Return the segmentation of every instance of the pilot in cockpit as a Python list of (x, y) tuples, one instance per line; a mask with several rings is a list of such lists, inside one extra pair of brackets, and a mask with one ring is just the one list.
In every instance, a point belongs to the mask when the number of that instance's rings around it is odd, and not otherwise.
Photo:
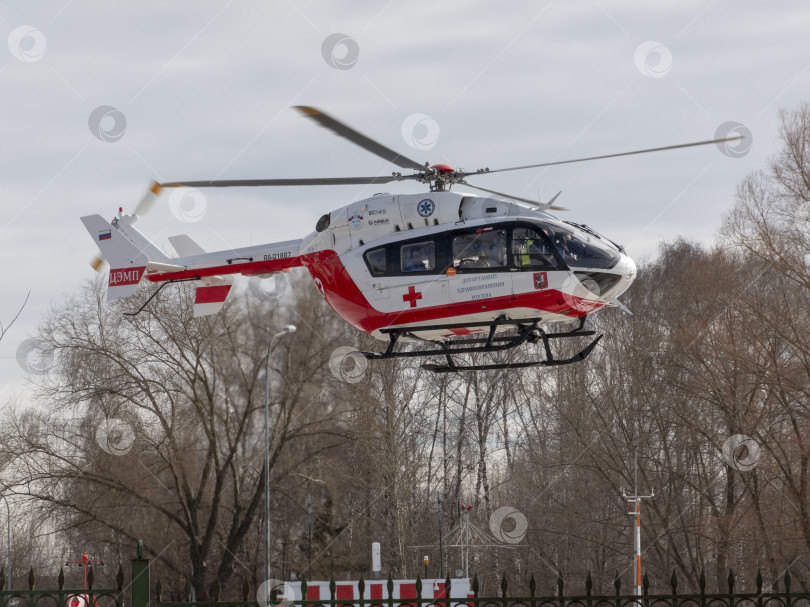
[(554, 241), (555, 247), (564, 260), (576, 260), (576, 255), (573, 254), (569, 248), (569, 243), (572, 239), (572, 234), (568, 232), (560, 232), (555, 235)]

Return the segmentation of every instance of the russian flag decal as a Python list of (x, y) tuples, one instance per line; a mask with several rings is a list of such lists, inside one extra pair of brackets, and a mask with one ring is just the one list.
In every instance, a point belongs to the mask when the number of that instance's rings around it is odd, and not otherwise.
[(105, 230), (107, 231), (100, 232), (98, 238), (99, 241), (108, 240), (106, 239), (111, 239), (111, 230)]

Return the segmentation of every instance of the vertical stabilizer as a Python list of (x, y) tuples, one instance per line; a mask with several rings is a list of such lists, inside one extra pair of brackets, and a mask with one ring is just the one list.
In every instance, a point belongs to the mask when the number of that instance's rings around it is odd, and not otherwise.
[(80, 218), (110, 266), (107, 301), (126, 297), (134, 293), (145, 271), (149, 260), (147, 255), (100, 215), (93, 215)]

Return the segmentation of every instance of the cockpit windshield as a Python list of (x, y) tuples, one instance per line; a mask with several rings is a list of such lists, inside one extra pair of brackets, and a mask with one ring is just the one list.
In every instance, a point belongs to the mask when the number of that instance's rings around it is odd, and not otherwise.
[(569, 267), (576, 268), (591, 268), (608, 269), (614, 267), (621, 258), (621, 254), (608, 244), (602, 242), (596, 238), (574, 228), (565, 227), (549, 224), (543, 224), (544, 230), (551, 238), (557, 251)]

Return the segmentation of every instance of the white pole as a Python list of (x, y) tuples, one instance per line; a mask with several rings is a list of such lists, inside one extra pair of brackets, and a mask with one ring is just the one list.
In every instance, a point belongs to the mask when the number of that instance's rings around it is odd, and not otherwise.
[(264, 441), (265, 445), (264, 472), (264, 491), (265, 545), (264, 555), (265, 559), (265, 581), (270, 580), (270, 524), (269, 513), (270, 495), (269, 444), (269, 357), (276, 339), (286, 334), (293, 333), (297, 330), (294, 325), (285, 325), (282, 331), (273, 336), (269, 344), (265, 360), (265, 391), (264, 414)]
[[(270, 580), (270, 530), (269, 511), (270, 491), (269, 487), (270, 483), (269, 468), (269, 357), (270, 349), (269, 347), (265, 362), (265, 388), (264, 421), (265, 456), (264, 463), (264, 497), (265, 539), (264, 545), (265, 569), (265, 581)], [(272, 343), (275, 339), (271, 340), (271, 348)]]
[(4, 493), (2, 497), (5, 502), (7, 509), (7, 552), (6, 575), (6, 579), (7, 581), (6, 586), (7, 590), (11, 588), (11, 578), (12, 574), (11, 570), (11, 566), (10, 547), (11, 543), (10, 526), (10, 509), (8, 501)]
[(461, 536), (462, 540), (462, 564), (464, 568), (465, 573), (465, 577), (469, 578), (468, 573), (467, 546), (467, 520), (465, 516), (462, 523), (462, 532)]
[(640, 520), (640, 501), (638, 489), (638, 446), (634, 446), (634, 495), (636, 503), (636, 527), (635, 531), (636, 577), (636, 592), (637, 596), (642, 596), (641, 567), (641, 543)]
[(375, 579), (379, 579), (381, 574), (381, 546), (379, 542), (372, 542), (372, 571)]

